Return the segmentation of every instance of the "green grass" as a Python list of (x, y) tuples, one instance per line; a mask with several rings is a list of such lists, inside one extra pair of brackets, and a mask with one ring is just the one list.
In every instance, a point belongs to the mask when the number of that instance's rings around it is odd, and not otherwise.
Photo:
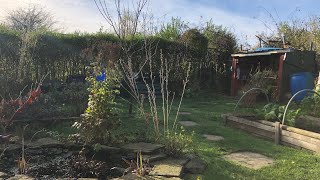
[[(304, 150), (299, 150), (283, 146), (275, 145), (273, 142), (260, 139), (244, 132), (224, 126), (222, 121), (221, 114), (228, 113), (232, 113), (236, 103), (236, 99), (221, 95), (207, 92), (199, 95), (199, 97), (184, 99), (180, 111), (184, 111), (191, 112), (191, 115), (180, 115), (178, 120), (188, 120), (196, 122), (200, 125), (198, 126), (185, 128), (189, 132), (194, 131), (195, 135), (194, 140), (196, 144), (196, 153), (208, 163), (208, 169), (203, 173), (202, 178), (208, 180), (239, 179), (273, 179), (277, 180), (288, 179), (288, 180), (319, 179), (320, 173), (320, 156)], [(114, 136), (122, 143), (133, 141), (140, 141), (145, 140), (148, 135), (144, 133), (146, 128), (145, 122), (134, 117), (127, 115), (127, 110), (125, 104), (123, 114), (121, 118), (122, 123), (118, 131), (114, 132)], [(273, 158), (276, 161), (274, 165), (257, 170), (252, 170), (224, 160), (221, 156), (237, 151), (247, 151), (256, 152)], [(211, 142), (202, 137), (203, 134), (211, 134), (223, 136), (226, 140), (218, 142)], [(236, 113), (252, 113), (252, 109), (248, 108), (239, 108)], [(178, 102), (175, 101), (172, 113), (177, 107)], [(196, 179), (197, 175), (193, 176), (188, 176), (187, 179)], [(174, 115), (171, 118), (171, 123), (173, 123)], [(262, 102), (259, 106), (263, 106)], [(152, 126), (152, 121), (149, 125)]]
[[(181, 116), (179, 119), (183, 120), (187, 119), (201, 124), (198, 126), (187, 129), (192, 130), (196, 133), (195, 141), (197, 142), (197, 152), (208, 164), (208, 168), (203, 175), (203, 179), (251, 179), (291, 179), (319, 179), (320, 171), (320, 156), (303, 150), (298, 150), (283, 146), (278, 146), (269, 141), (257, 138), (242, 131), (223, 126), (221, 114), (233, 112), (236, 100), (219, 95), (212, 94), (198, 97), (200, 98), (185, 99), (181, 110), (193, 113), (190, 115)], [(259, 153), (275, 159), (276, 163), (272, 166), (260, 169), (261, 170), (252, 170), (224, 160), (221, 156), (236, 151), (250, 151)], [(225, 140), (218, 142), (211, 142), (201, 137), (202, 134), (211, 134), (224, 136)], [(251, 111), (248, 109), (240, 108), (238, 111)], [(192, 176), (188, 179), (195, 179), (197, 176)]]

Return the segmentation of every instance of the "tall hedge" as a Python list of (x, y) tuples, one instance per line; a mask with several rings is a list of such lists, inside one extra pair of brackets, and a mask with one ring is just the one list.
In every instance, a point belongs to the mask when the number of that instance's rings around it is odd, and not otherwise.
[[(34, 82), (50, 71), (49, 80), (60, 80), (65, 81), (69, 75), (82, 74), (86, 66), (93, 62), (99, 61), (105, 64), (109, 63), (116, 64), (119, 58), (123, 58), (124, 54), (120, 45), (124, 43), (132, 45), (133, 59), (134, 66), (138, 66), (144, 61), (145, 53), (143, 46), (145, 41), (153, 43), (153, 51), (156, 52), (154, 56), (153, 70), (157, 72), (160, 64), (160, 48), (162, 51), (162, 57), (173, 67), (172, 72), (171, 81), (177, 81), (183, 78), (186, 62), (194, 63), (192, 72), (197, 73), (201, 63), (206, 63), (208, 39), (199, 32), (194, 30), (187, 31), (182, 39), (174, 41), (165, 39), (155, 36), (145, 38), (138, 36), (125, 42), (121, 42), (117, 37), (111, 34), (100, 33), (90, 34), (82, 34), (78, 33), (68, 34), (63, 34), (55, 32), (37, 32), (33, 34), (35, 46), (26, 49), (27, 53), (28, 64), (21, 69), (17, 68), (21, 63), (21, 50), (23, 46), (22, 35), (18, 32), (10, 30), (3, 26), (0, 26), (0, 80), (2, 88), (0, 88), (0, 95), (7, 94), (13, 89), (19, 89), (27, 83)], [(20, 82), (20, 87), (17, 88), (17, 84), (11, 82)]]

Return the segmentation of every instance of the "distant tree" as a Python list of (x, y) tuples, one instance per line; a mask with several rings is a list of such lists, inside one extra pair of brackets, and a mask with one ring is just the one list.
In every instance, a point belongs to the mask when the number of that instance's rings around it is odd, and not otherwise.
[(52, 29), (55, 22), (52, 15), (43, 8), (39, 6), (35, 5), (31, 5), (26, 8), (20, 8), (10, 12), (6, 18), (6, 24), (11, 28), (15, 30), (21, 31), (25, 33), (27, 32), (31, 32), (36, 31), (41, 29), (50, 30)]
[(311, 44), (313, 44), (313, 50), (320, 52), (320, 16), (311, 16), (307, 19), (301, 19), (297, 18), (286, 21), (277, 22), (276, 30), (273, 31), (276, 33), (269, 34), (265, 32), (261, 32), (257, 37), (262, 41), (262, 46), (278, 47), (283, 48), (283, 41), (282, 36), (286, 37), (285, 38), (286, 44), (293, 48), (304, 50), (310, 50)]
[(181, 41), (186, 44), (186, 46), (193, 50), (194, 55), (198, 56), (204, 56), (207, 51), (208, 43), (208, 39), (197, 29), (190, 29), (186, 31), (185, 31), (181, 37)]
[(222, 64), (229, 60), (230, 59), (230, 55), (236, 50), (237, 42), (234, 34), (228, 31), (228, 29), (224, 28), (221, 26), (217, 26), (212, 23), (210, 20), (204, 28), (203, 31), (204, 36), (208, 39), (208, 51), (212, 57), (212, 59), (216, 61), (218, 64)]
[(169, 22), (166, 24), (162, 25), (160, 30), (158, 34), (161, 37), (165, 39), (174, 40), (178, 40), (182, 35), (188, 28), (188, 23), (181, 20), (181, 18), (176, 18), (172, 17), (171, 22)]
[(281, 34), (285, 35), (286, 39), (290, 44), (290, 46), (294, 47), (295, 48), (305, 50), (309, 50), (310, 48), (310, 44), (313, 43), (314, 45), (313, 50), (315, 50), (319, 51), (320, 46), (320, 24), (319, 17), (314, 16), (316, 17), (311, 17), (307, 20), (303, 20), (299, 19), (293, 20), (291, 22), (285, 21), (287, 22), (281, 22), (279, 26), (279, 35), (281, 38), (280, 34)]
[(10, 12), (6, 18), (5, 25), (9, 28), (15, 30), (19, 32), (19, 40), (20, 38), (19, 46), (14, 48), (19, 48), (19, 57), (15, 67), (16, 75), (16, 79), (21, 83), (31, 78), (31, 70), (35, 64), (34, 57), (34, 50), (37, 44), (38, 40), (38, 35), (47, 30), (52, 30), (53, 26), (55, 22), (52, 15), (43, 8), (39, 6), (35, 5), (30, 5), (25, 8), (19, 8)]

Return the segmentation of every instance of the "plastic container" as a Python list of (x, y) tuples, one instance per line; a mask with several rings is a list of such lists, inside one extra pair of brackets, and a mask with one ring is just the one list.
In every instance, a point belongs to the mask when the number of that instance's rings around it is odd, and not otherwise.
[(102, 71), (101, 74), (96, 76), (96, 81), (105, 81), (106, 79), (106, 75), (105, 71)]
[[(302, 72), (300, 73), (296, 73), (291, 75), (290, 84), (291, 95), (293, 96), (295, 94), (299, 91), (300, 91), (304, 89), (308, 89), (312, 90), (314, 87), (314, 78), (311, 72)], [(299, 94), (294, 98), (294, 101), (299, 102), (309, 93), (307, 92), (303, 92)]]

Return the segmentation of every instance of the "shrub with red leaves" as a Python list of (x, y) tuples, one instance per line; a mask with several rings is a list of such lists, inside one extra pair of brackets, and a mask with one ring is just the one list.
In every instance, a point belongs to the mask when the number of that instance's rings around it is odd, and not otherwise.
[(14, 99), (11, 98), (10, 100), (2, 99), (0, 105), (0, 126), (2, 126), (5, 135), (7, 127), (11, 125), (13, 120), (18, 113), (22, 113), (26, 108), (26, 107), (30, 105), (37, 100), (41, 93), (41, 83), (34, 89), (30, 89), (30, 91), (24, 96), (20, 95), (18, 98)]

